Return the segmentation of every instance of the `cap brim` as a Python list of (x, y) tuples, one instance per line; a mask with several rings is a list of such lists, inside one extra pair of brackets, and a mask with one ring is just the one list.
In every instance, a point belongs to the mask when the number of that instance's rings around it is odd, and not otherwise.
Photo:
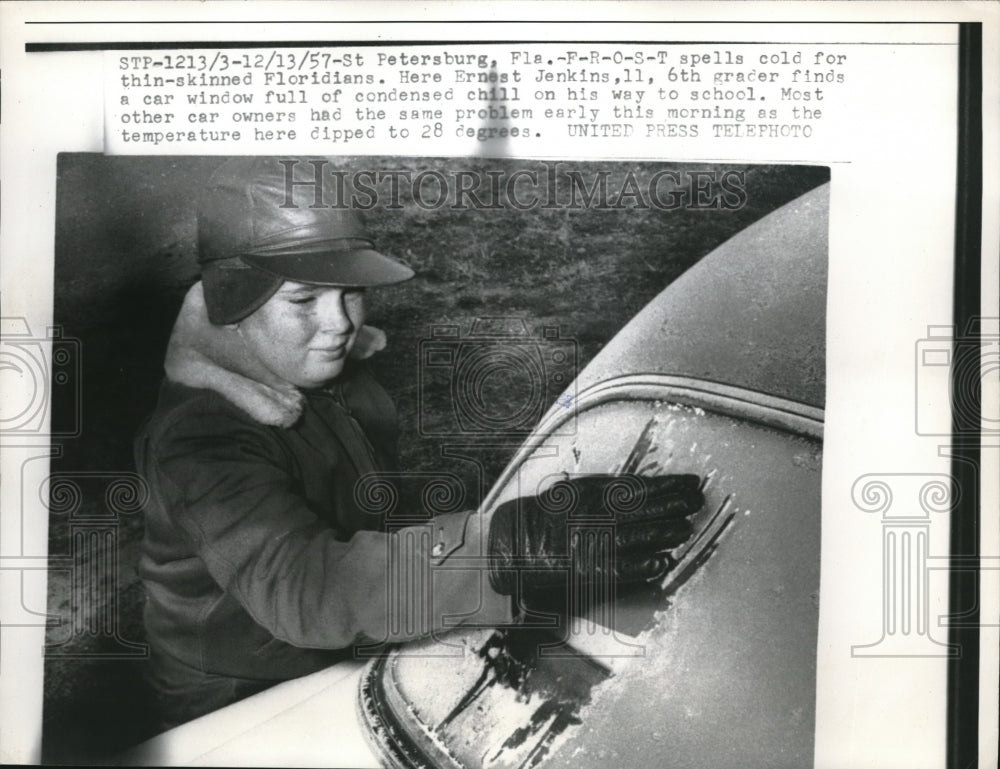
[(266, 273), (289, 280), (306, 284), (362, 287), (395, 284), (414, 277), (414, 270), (395, 260), (369, 248), (344, 250), (278, 255), (241, 255), (240, 259), (249, 265)]

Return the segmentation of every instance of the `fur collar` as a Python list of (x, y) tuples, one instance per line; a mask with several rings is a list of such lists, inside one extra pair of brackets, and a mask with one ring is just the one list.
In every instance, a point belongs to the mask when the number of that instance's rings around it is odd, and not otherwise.
[[(260, 423), (290, 428), (300, 418), (304, 404), (304, 394), (295, 387), (278, 379), (255, 359), (246, 349), (242, 338), (233, 327), (213, 326), (209, 321), (201, 283), (197, 282), (187, 293), (172, 332), (165, 359), (165, 368), (168, 379), (192, 387), (214, 390)], [(351, 354), (352, 358), (364, 360), (385, 347), (386, 337), (381, 330), (363, 325)]]

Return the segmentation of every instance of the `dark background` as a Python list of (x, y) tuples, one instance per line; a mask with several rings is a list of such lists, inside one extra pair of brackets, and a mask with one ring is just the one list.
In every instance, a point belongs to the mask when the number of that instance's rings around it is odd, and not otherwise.
[[(79, 339), (79, 378), (54, 402), (54, 421), (81, 424), (80, 436), (60, 441), (62, 456), (52, 461), (53, 473), (74, 473), (86, 479), (76, 514), (51, 513), (49, 553), (72, 554), (73, 569), (50, 572), (49, 612), (59, 620), (49, 628), (45, 668), (43, 760), (48, 763), (94, 763), (151, 735), (141, 670), (142, 590), (135, 571), (142, 531), (141, 514), (110, 515), (100, 483), (133, 470), (131, 440), (140, 422), (153, 407), (170, 329), (186, 289), (197, 279), (195, 208), (201, 185), (224, 158), (157, 158), (62, 154), (58, 164), (55, 276), (55, 320), (67, 337)], [(520, 440), (473, 433), (462, 437), (481, 469), (469, 477), (468, 462), (452, 467), (440, 450), (455, 441), (443, 435), (420, 435), (419, 424), (437, 433), (449, 423), (454, 398), (447, 382), (427, 380), (421, 392), (420, 345), (434, 324), (457, 324), (466, 335), (477, 318), (499, 316), (523, 320), (532, 334), (557, 325), (561, 340), (574, 342), (581, 368), (641, 307), (711, 249), (768, 212), (829, 179), (828, 169), (808, 166), (727, 166), (715, 169), (745, 171), (747, 203), (738, 210), (583, 209), (479, 210), (421, 209), (404, 193), (401, 210), (376, 209), (365, 214), (378, 249), (413, 266), (418, 277), (398, 287), (368, 291), (369, 322), (387, 331), (390, 347), (371, 361), (376, 374), (398, 404), (402, 432), (400, 466), (409, 470), (447, 469), (466, 475), (470, 506), (500, 472)], [(459, 170), (528, 169), (546, 175), (542, 162), (479, 159), (331, 158), (333, 167), (436, 170), (448, 176)], [(559, 171), (579, 170), (588, 181), (599, 170), (610, 171), (608, 189), (618, 190), (628, 170), (641, 180), (662, 169), (706, 169), (705, 165), (558, 162)], [(105, 519), (115, 557), (95, 564), (74, 538), (74, 523), (87, 517)], [(503, 409), (502, 398), (524, 398), (515, 381), (491, 391), (492, 407)], [(82, 410), (69, 395), (81, 394)]]

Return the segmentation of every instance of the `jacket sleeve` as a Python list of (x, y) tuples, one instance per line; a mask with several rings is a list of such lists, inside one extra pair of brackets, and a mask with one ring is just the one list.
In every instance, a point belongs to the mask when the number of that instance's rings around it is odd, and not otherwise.
[(233, 596), (255, 620), (277, 638), (298, 647), (334, 649), (365, 641), (405, 641), (468, 622), (487, 625), (507, 624), (511, 619), (510, 600), (492, 591), (487, 574), (479, 513), (456, 513), (390, 533), (360, 531), (345, 542), (310, 510), (306, 499), (297, 493), (284, 448), (268, 429), (233, 414), (214, 412), (200, 419), (191, 413), (175, 421), (153, 449), (155, 463), (174, 521), (189, 536), (198, 555), (221, 588)]

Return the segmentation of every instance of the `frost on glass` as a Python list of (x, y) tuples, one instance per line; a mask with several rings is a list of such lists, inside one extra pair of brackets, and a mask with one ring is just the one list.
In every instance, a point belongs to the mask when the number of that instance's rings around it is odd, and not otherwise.
[(669, 554), (672, 568), (660, 582), (576, 596), (574, 617), (562, 617), (554, 607), (566, 602), (537, 596), (522, 600), (527, 628), (462, 632), (460, 656), (427, 658), (428, 644), (410, 646), (388, 665), (382, 681), (396, 703), (394, 711), (410, 738), (439, 764), (474, 767), (775, 765), (804, 765), (811, 760), (819, 573), (820, 441), (673, 402), (622, 400), (597, 406), (579, 415), (575, 436), (555, 436), (537, 447), (512, 473), (494, 503), (538, 492), (567, 475), (613, 472), (649, 476), (693, 472), (703, 478), (706, 505), (696, 517), (692, 539)]

